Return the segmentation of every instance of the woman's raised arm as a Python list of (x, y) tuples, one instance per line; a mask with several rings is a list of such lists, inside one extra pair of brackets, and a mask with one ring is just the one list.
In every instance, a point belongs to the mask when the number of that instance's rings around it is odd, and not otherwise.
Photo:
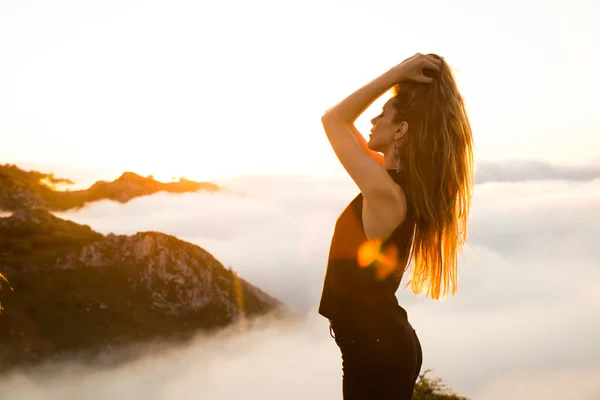
[(351, 94), (336, 105), (325, 112), (321, 119), (323, 126), (333, 150), (343, 166), (365, 196), (377, 195), (385, 197), (395, 185), (380, 161), (381, 157), (375, 155), (367, 146), (366, 140), (354, 126), (354, 122), (361, 113), (366, 109), (379, 97), (397, 83), (406, 80), (430, 83), (434, 79), (424, 75), (424, 69), (438, 70), (441, 62), (433, 57), (418, 53), (395, 66)]

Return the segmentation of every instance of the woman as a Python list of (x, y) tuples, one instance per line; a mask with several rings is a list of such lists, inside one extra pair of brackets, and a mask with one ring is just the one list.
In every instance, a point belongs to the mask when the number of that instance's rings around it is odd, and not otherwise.
[[(435, 55), (416, 54), (361, 88), (325, 113), (322, 118), (324, 129), (338, 158), (361, 192), (338, 217), (332, 241), (319, 312), (330, 320), (330, 332), (342, 351), (343, 399), (411, 399), (422, 364), (422, 355), (419, 341), (395, 295), (405, 271), (411, 266), (409, 284), (415, 294), (425, 294), (434, 299), (455, 293), (457, 277), (457, 257), (466, 239), (466, 225), (470, 207), (473, 183), (472, 133), (463, 102), (450, 69), (443, 59)], [(368, 143), (354, 126), (354, 121), (372, 102), (392, 87), (394, 96), (383, 106), (383, 112), (371, 121), (373, 125)]]

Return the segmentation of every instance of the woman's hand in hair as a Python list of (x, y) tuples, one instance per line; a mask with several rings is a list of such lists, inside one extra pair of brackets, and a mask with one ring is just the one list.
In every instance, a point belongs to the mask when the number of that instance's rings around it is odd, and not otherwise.
[(432, 55), (428, 55), (417, 53), (411, 57), (404, 60), (404, 61), (393, 68), (398, 74), (398, 81), (412, 81), (424, 83), (431, 83), (438, 74), (442, 65), (442, 58)]

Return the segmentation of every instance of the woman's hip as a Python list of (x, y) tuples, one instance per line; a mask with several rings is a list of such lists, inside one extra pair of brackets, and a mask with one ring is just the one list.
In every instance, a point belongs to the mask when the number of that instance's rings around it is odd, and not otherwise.
[(419, 363), (422, 356), (420, 344), (416, 333), (407, 320), (405, 324), (390, 324), (386, 326), (372, 326), (367, 329), (337, 329), (333, 324), (333, 331), (336, 343), (340, 348), (344, 365), (370, 368), (375, 367), (399, 367), (405, 364), (412, 367)]
[(422, 351), (420, 343), (415, 331), (405, 316), (399, 318), (385, 318), (362, 325), (356, 325), (348, 322), (331, 321), (330, 330), (341, 351), (344, 386), (344, 399), (386, 399), (390, 398), (407, 399), (412, 398), (412, 392), (422, 365)]

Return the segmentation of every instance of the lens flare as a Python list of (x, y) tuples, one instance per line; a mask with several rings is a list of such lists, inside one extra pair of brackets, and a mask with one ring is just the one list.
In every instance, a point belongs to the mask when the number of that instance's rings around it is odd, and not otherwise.
[(362, 268), (370, 267), (375, 269), (375, 279), (382, 280), (386, 278), (395, 271), (398, 264), (398, 249), (393, 243), (389, 244), (382, 249), (382, 244), (381, 240), (367, 240), (360, 246), (357, 257), (358, 265)]

